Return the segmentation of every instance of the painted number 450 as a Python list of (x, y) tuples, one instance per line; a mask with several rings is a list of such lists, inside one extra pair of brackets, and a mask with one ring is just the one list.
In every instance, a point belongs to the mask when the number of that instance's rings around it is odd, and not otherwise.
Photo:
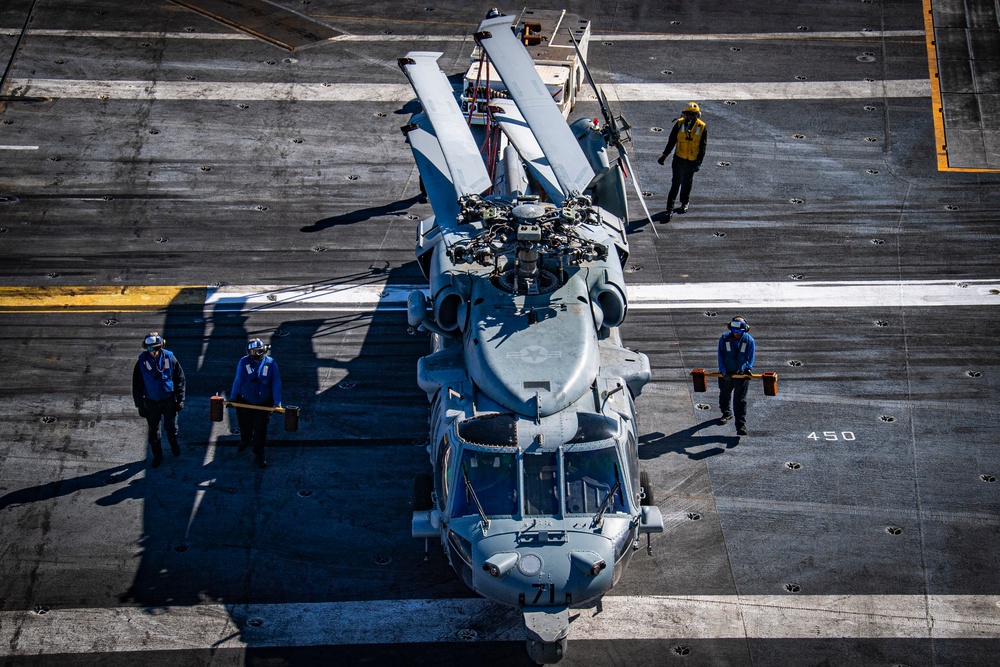
[(849, 431), (838, 432), (832, 431), (826, 431), (822, 432), (813, 432), (808, 435), (807, 438), (815, 441), (837, 441), (841, 440), (846, 441), (852, 441), (856, 440), (854, 433)]

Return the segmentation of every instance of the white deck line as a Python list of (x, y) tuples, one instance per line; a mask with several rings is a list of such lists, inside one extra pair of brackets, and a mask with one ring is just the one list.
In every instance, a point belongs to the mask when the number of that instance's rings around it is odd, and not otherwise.
[[(329, 645), (501, 641), (519, 641), (525, 637), (519, 613), (485, 599), (461, 599), (231, 605), (205, 604), (190, 606), (51, 609), (42, 614), (31, 611), (0, 611), (0, 655), (14, 656), (67, 653)], [(1000, 596), (958, 595), (784, 595), (604, 596), (601, 606), (571, 610), (570, 640), (675, 639), (1000, 639)], [(479, 621), (488, 616), (490, 625)]]
[[(591, 39), (598, 41), (746, 41), (766, 39), (783, 40), (815, 40), (832, 39), (836, 40), (855, 39), (868, 41), (908, 37), (924, 39), (924, 30), (901, 30), (895, 31), (857, 30), (853, 31), (809, 31), (770, 33), (690, 34), (624, 33), (591, 34)], [(238, 32), (176, 32), (30, 29), (27, 34), (33, 37), (58, 37), (104, 39), (167, 39), (190, 40), (239, 40), (246, 41), (259, 39), (251, 35)], [(327, 41), (371, 42), (375, 43), (394, 42), (462, 42), (471, 40), (471, 33), (476, 26), (469, 24), (469, 34), (437, 35), (403, 34), (343, 34)], [(21, 28), (0, 28), (0, 36), (15, 37), (21, 34)], [(327, 20), (327, 24), (333, 27), (337, 21)]]
[[(925, 281), (751, 282), (629, 285), (626, 292), (630, 308), (642, 310), (708, 309), (867, 308), (1000, 306), (1000, 279), (967, 281)], [(407, 295), (418, 288), (426, 293), (426, 286), (416, 285), (383, 286), (346, 284), (303, 287), (272, 285), (210, 287), (205, 308), (216, 310), (280, 310), (284, 312), (327, 310), (363, 311), (368, 310), (405, 310)]]
[[(303, 83), (100, 80), (40, 79), (13, 79), (4, 92), (15, 96), (111, 100), (199, 100), (335, 102), (388, 102), (405, 103), (415, 97), (408, 83)], [(777, 99), (782, 100), (917, 98), (930, 97), (930, 85), (927, 79), (908, 80), (718, 83), (635, 84), (600, 84), (608, 98), (621, 102), (667, 101), (684, 99), (715, 100)], [(590, 89), (581, 89), (580, 100), (595, 99)]]

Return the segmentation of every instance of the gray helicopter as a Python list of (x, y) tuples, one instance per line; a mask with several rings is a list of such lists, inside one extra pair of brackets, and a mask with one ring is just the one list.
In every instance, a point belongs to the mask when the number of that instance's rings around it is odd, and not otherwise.
[[(599, 91), (605, 124), (587, 118), (568, 124), (536, 72), (530, 56), (512, 28), (513, 18), (490, 13), (475, 35), (510, 94), (488, 102), (496, 136), (477, 139), (459, 107), (452, 85), (437, 64), (440, 52), (411, 52), (399, 61), (423, 108), (404, 129), (434, 214), (419, 224), (416, 248), (417, 261), (430, 284), (430, 304), (421, 290), (409, 295), (408, 320), (412, 328), (430, 333), (431, 353), (418, 361), (418, 381), (431, 402), (429, 455), (433, 473), (415, 479), (412, 533), (415, 538), (439, 538), (449, 561), (466, 584), (482, 596), (522, 610), (529, 656), (540, 664), (556, 663), (564, 656), (569, 632), (569, 609), (598, 599), (619, 581), (643, 535), (664, 531), (647, 474), (639, 469), (637, 416), (634, 401), (650, 378), (648, 357), (623, 346), (618, 330), (628, 312), (623, 267), (628, 257), (626, 171), (632, 171), (623, 147), (628, 125), (612, 115)], [(619, 160), (609, 159), (608, 146), (618, 147)]]

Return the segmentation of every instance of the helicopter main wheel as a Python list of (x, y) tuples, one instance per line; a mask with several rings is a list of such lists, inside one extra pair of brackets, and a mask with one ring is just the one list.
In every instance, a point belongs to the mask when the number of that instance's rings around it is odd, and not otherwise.
[(640, 484), (643, 494), (640, 503), (645, 506), (650, 506), (655, 504), (654, 491), (647, 472), (642, 470), (640, 473)]
[(554, 664), (560, 662), (565, 655), (568, 640), (565, 638), (556, 642), (548, 643), (530, 639), (526, 640), (527, 648), (530, 658), (538, 665)]
[(433, 509), (433, 502), (432, 498), (433, 486), (433, 480), (431, 474), (421, 474), (414, 477), (413, 494), (413, 507), (414, 511), (424, 511)]

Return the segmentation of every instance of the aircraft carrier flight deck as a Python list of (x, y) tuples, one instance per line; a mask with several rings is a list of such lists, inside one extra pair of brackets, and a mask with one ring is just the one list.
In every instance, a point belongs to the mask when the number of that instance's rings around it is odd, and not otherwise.
[[(429, 337), (407, 326), (407, 294), (428, 285), (413, 252), (419, 223), (430, 214), (403, 127), (420, 107), (397, 60), (412, 50), (442, 52), (438, 64), (458, 91), (476, 44), (475, 29), (491, 7), (516, 15), (524, 4), (424, 2), (11, 0), (0, 6), (0, 631), (0, 666), (59, 665), (529, 665), (520, 612), (477, 596), (451, 569), (438, 542), (411, 538), (414, 476), (428, 472), (428, 400), (416, 377)], [(665, 532), (640, 543), (624, 576), (600, 602), (571, 609), (566, 665), (947, 667), (996, 664), (1000, 646), (1000, 36), (996, 2), (947, 0), (641, 2), (530, 2), (538, 9), (565, 9), (592, 22), (587, 63), (611, 107), (632, 125), (628, 151), (653, 221), (629, 186), (628, 314), (619, 331), (624, 345), (648, 356), (652, 378), (638, 398), (640, 466), (649, 474)], [(210, 397), (229, 392), (236, 365), (251, 338), (264, 339), (281, 368), (285, 404), (301, 408), (297, 431), (271, 418), (265, 470), (239, 448), (235, 414), (210, 421)], [(187, 372), (187, 400), (179, 418), (180, 453), (155, 468), (131, 394), (132, 368), (148, 332), (158, 331)], [(695, 392), (691, 369), (716, 370), (717, 341), (737, 314), (746, 318), (758, 346), (754, 371), (778, 373), (777, 396), (751, 383), (746, 436), (719, 422), (718, 389)], [(697, 101), (710, 139), (686, 212), (664, 216), (672, 169), (656, 164), (675, 120)], [(601, 116), (596, 98), (585, 84), (568, 120)]]

